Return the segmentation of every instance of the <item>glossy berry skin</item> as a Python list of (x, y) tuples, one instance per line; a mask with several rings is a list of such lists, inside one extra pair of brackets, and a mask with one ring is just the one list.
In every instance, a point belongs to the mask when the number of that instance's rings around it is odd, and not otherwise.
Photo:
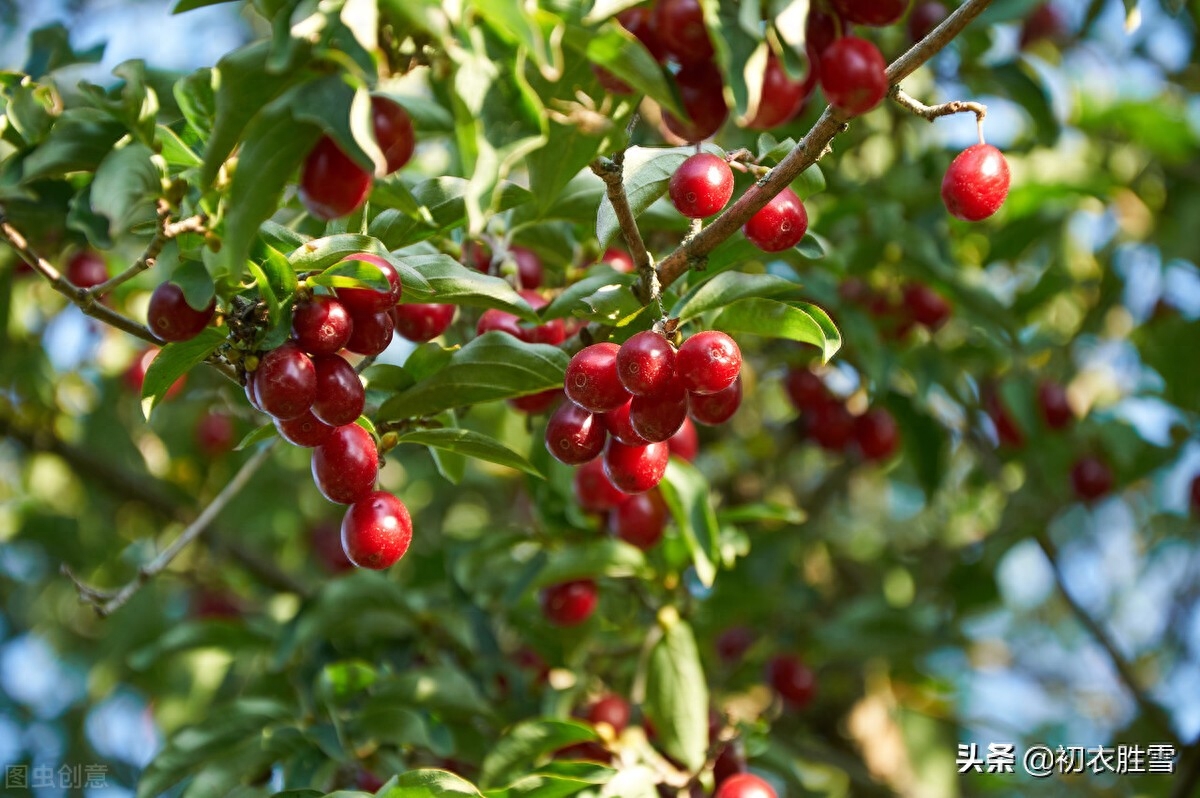
[(83, 250), (73, 255), (67, 263), (65, 274), (68, 281), (73, 285), (79, 288), (92, 288), (107, 281), (109, 277), (106, 263), (102, 256), (92, 250)]
[(284, 420), (274, 419), (275, 427), (282, 438), (292, 444), (301, 447), (312, 448), (327, 442), (334, 431), (334, 427), (327, 424), (320, 420), (310, 410), (294, 418)]
[(544, 589), (539, 597), (544, 617), (552, 624), (558, 626), (576, 626), (587, 620), (595, 609), (598, 599), (596, 583), (591, 580), (576, 580), (555, 585)]
[(778, 655), (768, 662), (766, 670), (767, 681), (786, 702), (798, 708), (808, 705), (815, 697), (816, 681), (814, 672), (798, 658), (790, 655)]
[(454, 318), (455, 306), (448, 304), (404, 304), (397, 306), (390, 311), (393, 319), (395, 332), (408, 340), (416, 342), (427, 342), (443, 334)]
[(229, 415), (219, 412), (206, 412), (198, 419), (195, 431), (195, 435), (198, 448), (209, 457), (217, 457), (230, 451), (235, 443), (234, 437), (235, 433), (233, 422)]
[(534, 394), (512, 398), (507, 401), (509, 405), (520, 412), (530, 415), (534, 415), (542, 413), (553, 408), (566, 398), (562, 390), (556, 388)]
[(1102, 460), (1093, 456), (1084, 456), (1075, 463), (1071, 471), (1071, 480), (1074, 491), (1077, 497), (1086, 502), (1092, 502), (1110, 493), (1113, 487), (1113, 475), (1108, 465)]
[(703, 395), (689, 392), (689, 413), (692, 419), (697, 423), (708, 426), (717, 426), (725, 423), (734, 415), (740, 406), (743, 393), (741, 380), (739, 376), (728, 388), (713, 394)]
[(333, 427), (339, 427), (355, 421), (362, 413), (365, 403), (365, 393), (361, 380), (351, 365), (339, 355), (321, 355), (312, 359), (316, 375), (316, 395), (311, 409), (316, 418)]
[(371, 100), (373, 129), (376, 140), (386, 159), (388, 173), (395, 172), (404, 166), (412, 157), (415, 146), (415, 136), (411, 119), (406, 110), (393, 100), (380, 96), (373, 96)]
[(590, 412), (569, 401), (561, 404), (548, 421), (545, 436), (545, 444), (548, 451), (554, 458), (567, 465), (580, 465), (595, 459), (602, 453), (607, 439), (607, 433), (602, 417)]
[(750, 773), (740, 773), (732, 776), (723, 781), (714, 794), (714, 798), (777, 798), (777, 795), (771, 786), (760, 778)]
[(310, 299), (297, 303), (294, 310), (292, 324), (292, 335), (297, 344), (307, 353), (314, 355), (335, 353), (344, 347), (350, 338), (352, 330), (352, 318), (344, 305), (332, 296), (324, 295), (314, 295)]
[(847, 36), (834, 41), (820, 56), (820, 83), (829, 103), (846, 114), (856, 116), (865, 113), (878, 105), (888, 93), (888, 83), (884, 59), (875, 44), (857, 37)]
[(666, 390), (674, 377), (676, 352), (666, 337), (656, 332), (648, 330), (635, 334), (619, 347), (616, 362), (618, 378), (626, 390), (635, 396), (649, 396)]
[(683, 66), (709, 61), (713, 54), (713, 46), (704, 22), (703, 12), (699, 0), (658, 0), (654, 5), (654, 25), (663, 48)]
[(314, 449), (311, 466), (315, 483), (322, 494), (331, 502), (342, 504), (353, 504), (372, 492), (378, 472), (378, 451), (370, 434), (360, 426), (352, 423), (336, 428), (326, 442)]
[(412, 536), (412, 522), (406, 506), (393, 494), (383, 491), (374, 491), (355, 502), (346, 510), (341, 527), (341, 536), (343, 549), (348, 559), (358, 567), (379, 570), (385, 569), (396, 563), (408, 551)]
[(520, 324), (520, 319), (513, 314), (493, 308), (482, 312), (476, 327), (476, 335), (481, 336), (489, 332), (496, 331), (505, 333), (519, 340), (524, 340), (525, 332)]
[(587, 715), (588, 722), (594, 725), (605, 723), (611, 727), (614, 733), (619, 735), (628, 726), (631, 716), (631, 709), (629, 703), (619, 695), (609, 694), (600, 699), (589, 707)]
[(1038, 402), (1042, 417), (1047, 427), (1053, 430), (1060, 430), (1068, 426), (1075, 417), (1068, 400), (1067, 393), (1061, 385), (1049, 380), (1045, 380), (1038, 385)]
[(511, 246), (509, 252), (510, 256), (516, 262), (519, 287), (527, 290), (539, 288), (543, 284), (544, 276), (543, 264), (537, 254), (528, 248), (520, 246)]
[[(520, 338), (530, 343), (538, 343), (556, 346), (562, 343), (566, 338), (566, 327), (563, 319), (554, 319), (539, 325), (529, 327), (521, 326)], [(517, 292), (534, 311), (539, 310), (547, 305), (548, 301), (545, 297), (533, 290), (524, 289)]]
[(658, 490), (652, 490), (645, 493), (630, 497), (610, 512), (609, 525), (612, 532), (616, 537), (644, 551), (651, 549), (662, 539), (668, 516), (667, 508)]
[(704, 62), (683, 68), (676, 76), (676, 84), (679, 90), (683, 110), (687, 113), (687, 120), (682, 120), (668, 112), (663, 115), (664, 124), (671, 133), (690, 143), (698, 142), (708, 138), (717, 132), (728, 117), (728, 107), (724, 98), (722, 77), (716, 66), (710, 62)]
[(656, 28), (654, 9), (646, 5), (629, 8), (619, 13), (616, 18), (623, 27), (643, 44), (655, 60), (661, 62), (667, 58), (667, 53)]
[(690, 417), (685, 419), (683, 424), (675, 435), (670, 438), (668, 442), (670, 454), (688, 462), (693, 462), (698, 454), (699, 446), (698, 434), (694, 424)]
[(833, 0), (833, 6), (843, 19), (852, 23), (878, 27), (884, 27), (895, 23), (903, 16), (909, 5), (910, 0)]
[(747, 221), (743, 228), (746, 238), (757, 247), (766, 252), (779, 252), (793, 247), (803, 239), (808, 227), (808, 216), (804, 204), (791, 188), (785, 188)]
[(942, 199), (949, 213), (956, 218), (966, 221), (979, 221), (989, 217), (998, 211), (1007, 197), (1010, 185), (1010, 172), (1003, 154), (992, 145), (978, 144), (966, 149), (955, 158), (947, 170), (941, 188)]
[(394, 336), (394, 323), (392, 315), (387, 311), (359, 314), (354, 315), (351, 335), (345, 347), (348, 351), (365, 356), (381, 354), (391, 343)]
[(785, 383), (785, 389), (793, 405), (800, 411), (811, 410), (831, 400), (829, 392), (821, 378), (806, 368), (791, 368), (788, 373)]
[(712, 153), (702, 152), (688, 157), (673, 174), (669, 181), (668, 192), (672, 203), (683, 216), (690, 218), (705, 218), (715, 214), (725, 207), (732, 195), (734, 187), (734, 178), (728, 162)]
[(695, 394), (714, 394), (724, 390), (733, 384), (741, 371), (742, 359), (739, 347), (731, 337), (721, 331), (709, 330), (695, 334), (683, 342), (676, 357), (675, 368), (686, 389)]
[(316, 372), (312, 362), (298, 346), (289, 342), (263, 355), (258, 368), (254, 373), (255, 395), (263, 411), (279, 419), (294, 418), (309, 410), (316, 396)]
[(634, 396), (630, 404), (630, 424), (636, 435), (649, 442), (666, 442), (680, 429), (688, 416), (689, 404), (689, 395), (679, 379), (671, 379), (667, 387), (653, 396)]
[(623, 443), (630, 445), (641, 445), (648, 442), (635, 431), (631, 421), (632, 399), (615, 410), (602, 414), (606, 428), (611, 436)]
[[(814, 83), (807, 80), (794, 80), (788, 76), (775, 51), (769, 51), (764, 74), (760, 101), (754, 117), (745, 126), (754, 130), (768, 130), (783, 124), (793, 118), (800, 110), (813, 88)], [(814, 67), (810, 65), (810, 77)]]
[(714, 643), (718, 657), (723, 661), (730, 664), (735, 664), (741, 661), (745, 654), (757, 639), (756, 633), (747, 626), (733, 626), (721, 632), (716, 639)]
[(630, 400), (630, 395), (618, 378), (617, 359), (620, 347), (614, 343), (604, 342), (588, 346), (572, 357), (565, 374), (565, 392), (572, 401), (591, 412), (602, 413), (614, 410)]
[(911, 283), (904, 288), (903, 295), (903, 301), (909, 317), (914, 321), (934, 332), (945, 324), (951, 314), (951, 309), (949, 303), (930, 287), (920, 283)]
[(600, 262), (606, 263), (614, 270), (621, 273), (632, 273), (636, 268), (633, 260), (630, 254), (622, 250), (614, 248), (610, 248), (605, 251), (600, 259)]
[(304, 162), (301, 175), (299, 197), (311, 216), (326, 221), (348, 215), (365, 202), (372, 186), (372, 175), (339, 149), (331, 137), (323, 136), (309, 153)]
[(841, 27), (840, 18), (835, 14), (827, 13), (815, 4), (810, 4), (809, 12), (806, 23), (806, 45), (810, 59), (814, 54), (818, 57), (838, 38)]
[(399, 276), (394, 267), (388, 260), (370, 253), (356, 253), (346, 257), (345, 260), (354, 260), (368, 263), (377, 267), (386, 279), (390, 289), (385, 292), (366, 287), (345, 287), (336, 289), (337, 298), (352, 316), (388, 311), (395, 306), (401, 297), (402, 288)]
[(811, 409), (807, 425), (808, 434), (821, 448), (832, 452), (841, 451), (852, 441), (855, 430), (855, 421), (853, 416), (840, 402), (832, 401)]
[(605, 449), (603, 458), (604, 472), (615, 487), (624, 493), (633, 494), (643, 493), (658, 485), (664, 476), (669, 457), (669, 446), (665, 443), (650, 443), (643, 446), (629, 446), (610, 439)]
[(948, 11), (945, 5), (937, 0), (930, 0), (922, 2), (913, 8), (908, 20), (908, 29), (910, 40), (915, 43), (929, 35), (948, 15)]
[(180, 287), (172, 282), (164, 282), (157, 286), (151, 296), (147, 313), (147, 323), (152, 333), (160, 340), (167, 342), (180, 342), (189, 340), (195, 337), (208, 326), (215, 312), (215, 298), (211, 300), (204, 309), (196, 310), (188, 304)]
[(892, 456), (898, 447), (899, 439), (899, 428), (892, 414), (884, 408), (874, 408), (855, 419), (854, 435), (860, 451), (866, 459), (874, 461), (884, 460)]
[(608, 512), (627, 500), (631, 497), (617, 488), (608, 477), (604, 471), (603, 463), (599, 458), (577, 468), (573, 478), (573, 491), (576, 501), (584, 511), (596, 513)]

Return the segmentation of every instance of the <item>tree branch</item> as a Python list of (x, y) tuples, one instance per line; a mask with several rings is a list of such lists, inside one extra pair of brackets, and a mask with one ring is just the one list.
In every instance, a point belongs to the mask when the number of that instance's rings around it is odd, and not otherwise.
[[(659, 263), (659, 277), (663, 288), (668, 287), (733, 234), (785, 187), (822, 156), (836, 135), (844, 130), (850, 117), (828, 106), (812, 128), (789, 154), (762, 180), (755, 184), (689, 242), (679, 247)], [(991, 0), (967, 0), (928, 35), (892, 63), (886, 71), (889, 84), (897, 84), (937, 54), (991, 4)]]
[(624, 151), (620, 151), (612, 159), (600, 158), (590, 164), (591, 170), (605, 182), (607, 195), (616, 215), (623, 235), (630, 250), (630, 254), (641, 278), (639, 289), (635, 293), (644, 306), (656, 301), (661, 292), (658, 271), (654, 268), (629, 203), (623, 184), (623, 171)]
[(157, 209), (159, 223), (157, 232), (140, 257), (130, 267), (101, 284), (89, 289), (87, 293), (93, 301), (105, 295), (115, 288), (152, 267), (168, 241), (188, 232), (201, 233), (205, 230), (206, 219), (205, 215), (196, 215), (173, 223), (169, 221), (170, 217), (170, 208), (165, 200), (159, 199)]
[(907, 94), (897, 85), (893, 85), (889, 93), (891, 98), (902, 107), (932, 123), (937, 118), (965, 112), (974, 113), (981, 123), (986, 116), (988, 107), (980, 103), (972, 101), (952, 101), (933, 106), (926, 105)]

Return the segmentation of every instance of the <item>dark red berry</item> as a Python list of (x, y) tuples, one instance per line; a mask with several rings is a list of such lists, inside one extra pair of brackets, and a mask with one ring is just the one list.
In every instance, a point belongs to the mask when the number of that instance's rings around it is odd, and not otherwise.
[(998, 211), (1007, 197), (1010, 185), (1010, 172), (1004, 156), (997, 148), (987, 144), (977, 144), (966, 149), (957, 156), (947, 170), (942, 185), (941, 194), (946, 208), (952, 216), (965, 221), (979, 221), (989, 217)]
[(833, 6), (843, 19), (853, 23), (877, 27), (882, 27), (894, 24), (903, 16), (909, 5), (910, 0), (833, 0)]
[(629, 703), (619, 695), (609, 694), (600, 699), (589, 707), (586, 719), (592, 724), (606, 723), (611, 727), (614, 733), (619, 735), (628, 726), (631, 715), (631, 709)]
[(560, 402), (565, 399), (565, 395), (561, 389), (556, 388), (537, 393), (509, 399), (508, 404), (515, 409), (529, 415), (534, 415), (542, 413), (553, 408)]
[(603, 513), (611, 510), (630, 498), (629, 494), (624, 493), (615, 486), (606, 474), (601, 459), (595, 459), (577, 468), (573, 478), (573, 491), (576, 501), (585, 512)]
[(746, 761), (740, 750), (740, 746), (735, 742), (727, 743), (721, 750), (713, 764), (713, 775), (714, 785), (718, 788), (726, 781), (735, 776), (747, 772), (747, 766)]
[(643, 5), (627, 9), (619, 13), (616, 18), (621, 25), (644, 45), (656, 61), (662, 62), (666, 59), (667, 53), (655, 27), (655, 16), (654, 11), (651, 7)]
[(662, 539), (668, 516), (667, 508), (660, 494), (656, 489), (628, 498), (610, 512), (609, 526), (613, 534), (618, 538), (642, 550), (650, 550)]
[(892, 414), (883, 408), (873, 408), (855, 420), (855, 438), (860, 451), (866, 459), (876, 461), (887, 459), (896, 451), (899, 441), (899, 428)]
[(624, 493), (633, 494), (643, 493), (655, 487), (663, 478), (669, 458), (669, 446), (665, 443), (653, 443), (631, 446), (610, 439), (605, 449), (603, 458), (604, 472), (615, 487)]
[(728, 778), (719, 786), (713, 798), (777, 798), (777, 794), (769, 784), (753, 774), (747, 773), (739, 773)]
[(348, 351), (365, 356), (379, 355), (393, 342), (394, 322), (392, 316), (387, 310), (373, 313), (354, 314), (351, 335), (345, 347)]
[(604, 413), (618, 408), (631, 398), (619, 379), (617, 367), (617, 358), (620, 347), (614, 343), (604, 342), (588, 346), (572, 357), (565, 374), (564, 387), (567, 396), (578, 405), (594, 413)]
[(1066, 20), (1054, 5), (1050, 3), (1045, 3), (1035, 9), (1026, 19), (1022, 27), (1019, 41), (1019, 45), (1023, 49), (1036, 42), (1045, 40), (1054, 41), (1061, 41), (1065, 36), (1067, 32)]
[(340, 533), (340, 526), (332, 523), (324, 522), (313, 525), (309, 534), (309, 542), (318, 561), (328, 574), (342, 573), (354, 567), (347, 557), (341, 544)]
[(1114, 481), (1112, 471), (1104, 461), (1094, 456), (1085, 456), (1077, 460), (1071, 471), (1071, 480), (1076, 495), (1084, 501), (1089, 502), (1097, 500), (1111, 492)]
[(716, 393), (704, 395), (689, 392), (689, 412), (692, 419), (697, 423), (708, 426), (716, 426), (727, 422), (736, 412), (740, 406), (742, 399), (742, 381), (739, 376), (729, 387)]
[(403, 167), (412, 157), (415, 146), (415, 136), (410, 116), (402, 106), (390, 99), (380, 96), (372, 96), (371, 101), (372, 109), (373, 129), (376, 140), (386, 159), (388, 173), (394, 172)]
[[(566, 329), (563, 319), (553, 319), (542, 324), (528, 327), (521, 325), (519, 337), (529, 343), (538, 343), (556, 346), (562, 343), (566, 337)], [(532, 310), (539, 310), (548, 304), (547, 299), (535, 291), (526, 288), (518, 292)]]
[(945, 5), (937, 0), (930, 0), (922, 2), (913, 8), (908, 20), (908, 30), (911, 41), (915, 43), (925, 38), (948, 16), (948, 11)]
[(681, 380), (672, 378), (668, 381), (667, 386), (654, 395), (644, 396), (634, 396), (630, 404), (629, 422), (635, 434), (648, 442), (665, 442), (677, 433), (688, 416), (689, 402), (689, 395)]
[(604, 423), (609, 434), (621, 442), (630, 445), (636, 445), (648, 443), (633, 428), (630, 417), (633, 399), (618, 408), (603, 414)]
[(1190, 505), (1192, 514), (1200, 516), (1200, 473), (1192, 479), (1190, 486)]
[(688, 142), (698, 142), (708, 138), (717, 132), (728, 116), (728, 107), (724, 96), (722, 75), (711, 61), (683, 67), (676, 77), (682, 106), (688, 117), (685, 122), (668, 112), (663, 114), (663, 122), (670, 132)]
[(264, 412), (281, 419), (295, 418), (310, 409), (316, 396), (316, 371), (310, 358), (295, 343), (286, 343), (264, 354), (254, 375), (256, 397)]
[(367, 494), (352, 504), (345, 513), (341, 527), (342, 546), (347, 557), (355, 566), (377, 570), (385, 569), (396, 563), (408, 550), (412, 536), (412, 522), (406, 506), (393, 494), (383, 491), (376, 491)]
[(743, 232), (748, 240), (764, 252), (779, 252), (793, 247), (803, 239), (808, 227), (808, 216), (804, 204), (791, 188), (785, 188), (766, 205), (752, 216), (743, 227)]
[(618, 378), (626, 390), (635, 396), (645, 396), (657, 394), (667, 389), (674, 377), (676, 351), (665, 336), (653, 331), (643, 331), (634, 335), (619, 347), (616, 362)]
[(670, 454), (678, 457), (688, 462), (694, 461), (698, 453), (699, 445), (698, 434), (695, 426), (690, 417), (685, 419), (679, 430), (668, 442)]
[(303, 350), (314, 355), (335, 353), (344, 347), (350, 338), (352, 329), (352, 319), (345, 306), (332, 296), (324, 295), (314, 295), (310, 299), (297, 303), (294, 310), (292, 324), (292, 336)]
[(339, 427), (355, 421), (362, 413), (365, 403), (365, 393), (361, 380), (352, 366), (340, 355), (321, 355), (313, 358), (316, 380), (316, 395), (311, 409), (316, 418), (333, 427)]
[(464, 264), (472, 267), (485, 274), (489, 272), (492, 258), (491, 249), (486, 242), (469, 240), (462, 244), (462, 260)]
[(658, 0), (654, 5), (654, 26), (663, 48), (682, 65), (706, 62), (713, 56), (713, 46), (704, 19), (703, 10), (698, 0)]
[(488, 309), (482, 313), (476, 327), (476, 336), (482, 336), (488, 332), (495, 331), (506, 333), (519, 340), (524, 340), (524, 332), (520, 324), (520, 319), (513, 314), (497, 309)]
[(869, 41), (853, 36), (846, 36), (834, 41), (820, 56), (820, 83), (829, 103), (846, 114), (853, 115), (863, 114), (877, 106), (887, 94), (888, 86), (885, 62), (877, 47)]
[(1057, 383), (1049, 380), (1043, 380), (1038, 387), (1038, 400), (1043, 420), (1050, 429), (1059, 430), (1064, 428), (1070, 424), (1074, 417), (1065, 389)]
[(540, 597), (543, 614), (549, 622), (557, 626), (573, 626), (583, 623), (594, 611), (598, 600), (597, 587), (593, 580), (577, 580), (552, 586), (543, 590)]
[[(760, 100), (755, 115), (746, 125), (749, 129), (760, 130), (768, 130), (783, 124), (791, 119), (799, 112), (814, 86), (814, 82), (807, 80), (794, 80), (788, 76), (780, 60), (773, 51), (769, 51), (764, 74)], [(812, 73), (815, 67), (810, 64), (810, 76), (815, 77)]]
[(542, 285), (544, 277), (544, 270), (540, 259), (536, 253), (526, 247), (518, 246), (512, 246), (509, 250), (509, 254), (517, 265), (517, 274), (519, 287), (529, 290), (538, 288)]
[(631, 256), (625, 251), (613, 248), (609, 248), (602, 255), (600, 262), (606, 263), (613, 269), (618, 272), (625, 273), (632, 273), (636, 268)]
[(274, 424), (278, 432), (283, 439), (297, 446), (312, 448), (320, 445), (328, 441), (335, 428), (319, 420), (310, 410), (294, 418), (284, 420), (280, 419), (274, 419)]
[(195, 337), (208, 326), (215, 313), (215, 298), (210, 300), (204, 309), (197, 310), (188, 304), (180, 287), (172, 282), (163, 282), (156, 287), (151, 296), (147, 313), (147, 322), (152, 333), (160, 340), (167, 342), (180, 342), (189, 340)]
[(67, 263), (65, 276), (70, 283), (79, 288), (92, 288), (105, 282), (109, 279), (107, 266), (103, 257), (93, 250), (82, 250), (73, 255)]
[(841, 25), (839, 18), (834, 14), (826, 13), (818, 5), (810, 4), (808, 16), (806, 22), (806, 46), (809, 50), (810, 58), (814, 54), (818, 55), (824, 52), (839, 36)]
[(742, 361), (740, 350), (735, 341), (725, 333), (713, 329), (695, 334), (683, 342), (675, 359), (675, 369), (687, 390), (696, 394), (715, 394), (731, 386), (740, 373)]
[(785, 383), (785, 388), (788, 395), (796, 409), (802, 411), (811, 410), (831, 400), (830, 394), (821, 378), (807, 368), (796, 367), (789, 370)]
[(455, 312), (455, 306), (450, 304), (402, 304), (395, 307), (390, 311), (393, 319), (395, 331), (408, 340), (416, 342), (426, 342), (442, 335), (452, 322)]
[(814, 672), (798, 658), (791, 655), (779, 655), (772, 658), (767, 665), (767, 680), (786, 702), (798, 708), (808, 705), (815, 697), (816, 681)]
[(370, 192), (373, 183), (371, 173), (361, 167), (342, 151), (330, 137), (323, 136), (306, 158), (302, 170), (299, 196), (309, 213), (319, 220), (326, 221), (347, 215), (362, 205)]
[(607, 432), (602, 418), (580, 407), (573, 402), (568, 401), (561, 404), (548, 421), (545, 436), (545, 444), (550, 454), (562, 463), (569, 465), (579, 465), (595, 459), (602, 453), (607, 437)]
[(317, 487), (328, 501), (343, 504), (353, 504), (372, 492), (378, 472), (378, 451), (370, 434), (360, 426), (352, 423), (336, 428), (325, 443), (315, 448), (312, 459), (312, 473)]
[(727, 204), (733, 193), (734, 181), (732, 171), (727, 161), (711, 153), (703, 152), (689, 156), (670, 177), (668, 189), (669, 196), (676, 209), (684, 216), (690, 218), (704, 218), (716, 214)]
[(733, 626), (721, 632), (715, 640), (715, 648), (720, 659), (727, 663), (733, 664), (739, 662), (757, 639), (757, 634), (751, 629), (745, 626)]
[(217, 457), (230, 451), (235, 443), (234, 437), (235, 433), (233, 421), (229, 415), (221, 412), (208, 411), (201, 415), (197, 422), (195, 433), (197, 445), (202, 452), (209, 457)]
[(951, 310), (949, 303), (935, 291), (926, 285), (919, 283), (911, 283), (904, 288), (903, 297), (904, 304), (912, 320), (932, 331), (939, 329), (950, 318)]
[(386, 279), (389, 286), (389, 291), (380, 291), (366, 287), (345, 287), (336, 289), (337, 298), (352, 316), (388, 311), (397, 304), (403, 292), (399, 276), (394, 266), (386, 259), (370, 253), (356, 253), (346, 257), (345, 260), (354, 260), (368, 263), (377, 267)]
[(822, 448), (828, 451), (841, 451), (849, 444), (853, 437), (855, 429), (855, 421), (853, 416), (840, 402), (832, 401), (815, 407), (808, 412), (807, 431), (809, 436)]
[(998, 391), (990, 387), (984, 390), (984, 408), (995, 427), (999, 444), (1004, 447), (1019, 448), (1024, 445), (1024, 434), (1020, 427), (1009, 412)]

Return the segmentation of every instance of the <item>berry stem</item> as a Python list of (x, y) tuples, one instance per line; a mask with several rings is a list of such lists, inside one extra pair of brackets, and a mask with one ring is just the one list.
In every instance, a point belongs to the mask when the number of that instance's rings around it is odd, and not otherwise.
[(90, 289), (89, 293), (92, 299), (98, 299), (139, 274), (154, 266), (157, 258), (169, 241), (185, 233), (204, 233), (207, 219), (202, 213), (176, 222), (170, 222), (170, 208), (166, 201), (160, 199), (157, 204), (158, 230), (140, 257), (130, 267), (101, 284)]

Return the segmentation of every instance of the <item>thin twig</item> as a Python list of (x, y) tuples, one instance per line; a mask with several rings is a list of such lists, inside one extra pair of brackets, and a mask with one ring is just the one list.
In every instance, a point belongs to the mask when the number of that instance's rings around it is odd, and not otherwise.
[(661, 292), (658, 272), (655, 268), (642, 238), (624, 188), (623, 179), (624, 151), (620, 151), (612, 158), (599, 158), (590, 164), (591, 170), (604, 181), (607, 193), (633, 260), (641, 279), (641, 283), (637, 292), (639, 301), (646, 305), (657, 300)]
[(952, 101), (933, 106), (926, 105), (907, 94), (897, 85), (893, 85), (890, 91), (890, 96), (897, 104), (916, 115), (932, 123), (936, 118), (962, 113), (975, 113), (981, 143), (983, 143), (983, 123), (987, 113), (987, 107), (980, 103), (972, 101)]
[(160, 199), (158, 205), (158, 215), (159, 223), (157, 232), (140, 257), (127, 269), (88, 291), (92, 299), (98, 299), (117, 287), (152, 267), (165, 246), (169, 241), (185, 233), (203, 233), (207, 219), (204, 215), (196, 215), (173, 223), (169, 221), (170, 208), (166, 201)]

